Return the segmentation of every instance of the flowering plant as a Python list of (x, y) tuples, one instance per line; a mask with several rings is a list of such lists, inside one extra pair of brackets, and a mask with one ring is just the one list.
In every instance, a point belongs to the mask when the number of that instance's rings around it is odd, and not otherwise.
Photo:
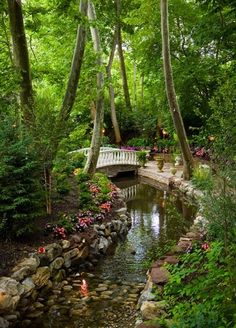
[(53, 229), (54, 236), (61, 239), (65, 239), (66, 237), (66, 232), (65, 228), (57, 226)]
[(103, 203), (99, 206), (102, 211), (106, 212), (110, 212), (111, 210), (111, 202), (107, 201), (108, 202)]
[(208, 243), (204, 243), (201, 245), (201, 249), (205, 251), (208, 251), (210, 249), (210, 245)]
[(46, 251), (45, 247), (40, 246), (38, 249), (38, 253), (41, 254), (47, 253), (46, 252)]
[(83, 231), (89, 227), (94, 221), (94, 219), (90, 217), (80, 217), (82, 218), (78, 218), (78, 223), (76, 225), (76, 229), (79, 231)]
[(93, 194), (95, 194), (101, 192), (100, 188), (96, 185), (95, 184), (91, 184), (89, 187), (90, 192)]

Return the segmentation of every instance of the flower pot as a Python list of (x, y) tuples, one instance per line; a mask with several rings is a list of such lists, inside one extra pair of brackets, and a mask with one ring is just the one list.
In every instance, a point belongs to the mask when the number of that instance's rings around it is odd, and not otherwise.
[(162, 158), (157, 158), (157, 166), (160, 172), (161, 171), (162, 173), (164, 164), (164, 159)]
[(139, 161), (139, 162), (142, 168), (143, 167), (144, 169), (146, 162), (146, 161)]
[(171, 172), (174, 176), (176, 174), (177, 170), (177, 168), (176, 167), (172, 167), (171, 170)]

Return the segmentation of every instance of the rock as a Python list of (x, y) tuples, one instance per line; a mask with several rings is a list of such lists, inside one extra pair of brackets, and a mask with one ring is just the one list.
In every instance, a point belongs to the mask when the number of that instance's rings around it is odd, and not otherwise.
[(31, 313), (29, 313), (28, 312), (27, 317), (33, 319), (33, 318), (37, 318), (43, 315), (45, 313), (43, 311), (37, 310), (39, 311), (35, 311)]
[(79, 259), (84, 260), (88, 257), (89, 253), (89, 248), (90, 247), (86, 246), (82, 248), (79, 252), (77, 256), (77, 258), (81, 258)]
[(190, 240), (181, 240), (179, 241), (177, 246), (180, 248), (182, 252), (186, 252), (190, 249), (192, 248), (192, 244)]
[(62, 246), (63, 250), (68, 249), (69, 248), (71, 243), (70, 242), (69, 240), (63, 240), (62, 242)]
[(23, 320), (21, 324), (23, 328), (24, 327), (30, 327), (32, 323), (31, 320), (27, 319), (25, 320)]
[(65, 270), (59, 270), (54, 277), (53, 281), (57, 283), (61, 282), (65, 278), (66, 274)]
[(16, 279), (14, 280), (20, 281), (24, 279), (24, 278), (30, 274), (30, 271), (28, 267), (24, 267), (20, 268), (17, 272), (16, 270), (11, 276), (11, 278)]
[(163, 266), (164, 262), (164, 260), (159, 260), (155, 261), (152, 265), (152, 268), (157, 268)]
[(119, 215), (126, 214), (127, 210), (127, 207), (123, 207), (123, 208), (118, 209), (114, 212), (117, 213)]
[(143, 292), (139, 298), (137, 307), (140, 308), (140, 307), (142, 304), (143, 303), (146, 301), (154, 301), (156, 298), (154, 294), (149, 290), (147, 290)]
[(187, 234), (186, 232), (186, 237), (187, 237), (193, 240), (200, 240), (201, 239), (201, 235), (199, 233), (195, 232), (188, 232)]
[(48, 257), (50, 261), (53, 261), (54, 259), (62, 254), (62, 247), (57, 243), (53, 243), (48, 245), (45, 247), (47, 257)]
[(117, 232), (113, 231), (112, 233), (111, 231), (111, 237), (113, 241), (116, 241), (118, 239)]
[(176, 264), (179, 263), (179, 259), (177, 257), (173, 256), (166, 256), (163, 261), (164, 261), (164, 263), (172, 264)]
[(1, 290), (0, 291), (0, 310), (8, 310), (12, 308), (13, 306), (13, 302), (12, 297), (11, 295), (6, 293), (5, 291)]
[(9, 322), (5, 319), (1, 317), (0, 318), (0, 327), (3, 328), (8, 328), (9, 326)]
[(48, 267), (39, 267), (36, 272), (32, 277), (32, 279), (37, 288), (40, 288), (46, 285), (47, 285), (51, 275), (50, 270)]
[(64, 258), (62, 257), (58, 257), (50, 264), (50, 268), (51, 272), (54, 270), (58, 270), (63, 266), (64, 262)]
[(157, 323), (158, 324), (153, 325), (155, 324), (151, 324), (143, 322), (135, 326), (135, 328), (161, 328), (161, 325)]
[(15, 272), (21, 269), (22, 268), (27, 267), (29, 273), (34, 273), (39, 265), (39, 258), (37, 257), (31, 257), (23, 260), (19, 263), (13, 268), (13, 272)]
[(67, 285), (63, 287), (63, 290), (67, 292), (71, 291), (73, 288), (72, 286), (68, 285)]
[(103, 292), (107, 290), (109, 288), (106, 286), (102, 286), (98, 287), (94, 290), (97, 292)]
[(99, 238), (99, 241), (98, 248), (101, 253), (105, 254), (108, 248), (109, 244), (106, 238), (102, 236)]
[(22, 295), (24, 291), (24, 289), (20, 283), (13, 279), (8, 277), (1, 277), (0, 280), (0, 290), (7, 293), (12, 296), (18, 295)]
[[(16, 314), (11, 314), (4, 316), (4, 319), (8, 321), (16, 321), (18, 317), (17, 316)], [(1, 324), (0, 326), (1, 328)]]
[(35, 285), (31, 277), (26, 278), (22, 283), (23, 288), (24, 286), (24, 294), (29, 294), (35, 287)]
[(165, 313), (164, 309), (165, 309), (167, 305), (165, 301), (153, 302), (155, 301), (145, 301), (141, 306), (140, 310), (142, 315), (142, 318), (145, 320), (150, 320), (160, 316), (164, 314)]
[(35, 302), (34, 305), (35, 308), (37, 309), (44, 308), (44, 304), (43, 304), (39, 302)]
[(152, 268), (151, 271), (150, 275), (152, 280), (155, 284), (166, 284), (164, 283), (168, 282), (170, 274), (166, 268), (161, 267), (159, 268)]
[(63, 256), (66, 263), (69, 259), (70, 260), (78, 255), (79, 251), (78, 248), (75, 248), (65, 253), (64, 254)]

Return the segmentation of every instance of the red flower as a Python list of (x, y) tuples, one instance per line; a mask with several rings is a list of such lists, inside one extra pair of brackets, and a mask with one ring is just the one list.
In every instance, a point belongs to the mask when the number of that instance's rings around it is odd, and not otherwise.
[(42, 247), (42, 246), (38, 248), (38, 252), (39, 254), (43, 254), (47, 252), (46, 251), (45, 247)]
[(104, 203), (99, 206), (101, 210), (106, 210), (104, 211), (110, 212), (111, 208), (111, 203), (110, 202), (106, 202)]
[(210, 249), (210, 245), (207, 243), (203, 243), (201, 246), (202, 250), (206, 251)]

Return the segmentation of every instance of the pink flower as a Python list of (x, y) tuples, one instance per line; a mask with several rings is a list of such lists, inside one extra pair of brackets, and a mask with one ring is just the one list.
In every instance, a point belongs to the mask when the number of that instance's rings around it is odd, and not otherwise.
[(204, 243), (201, 245), (201, 249), (205, 251), (209, 250), (210, 249), (210, 245), (208, 243)]
[(46, 251), (45, 247), (42, 247), (42, 246), (38, 248), (38, 252), (39, 254), (43, 254), (47, 252)]

